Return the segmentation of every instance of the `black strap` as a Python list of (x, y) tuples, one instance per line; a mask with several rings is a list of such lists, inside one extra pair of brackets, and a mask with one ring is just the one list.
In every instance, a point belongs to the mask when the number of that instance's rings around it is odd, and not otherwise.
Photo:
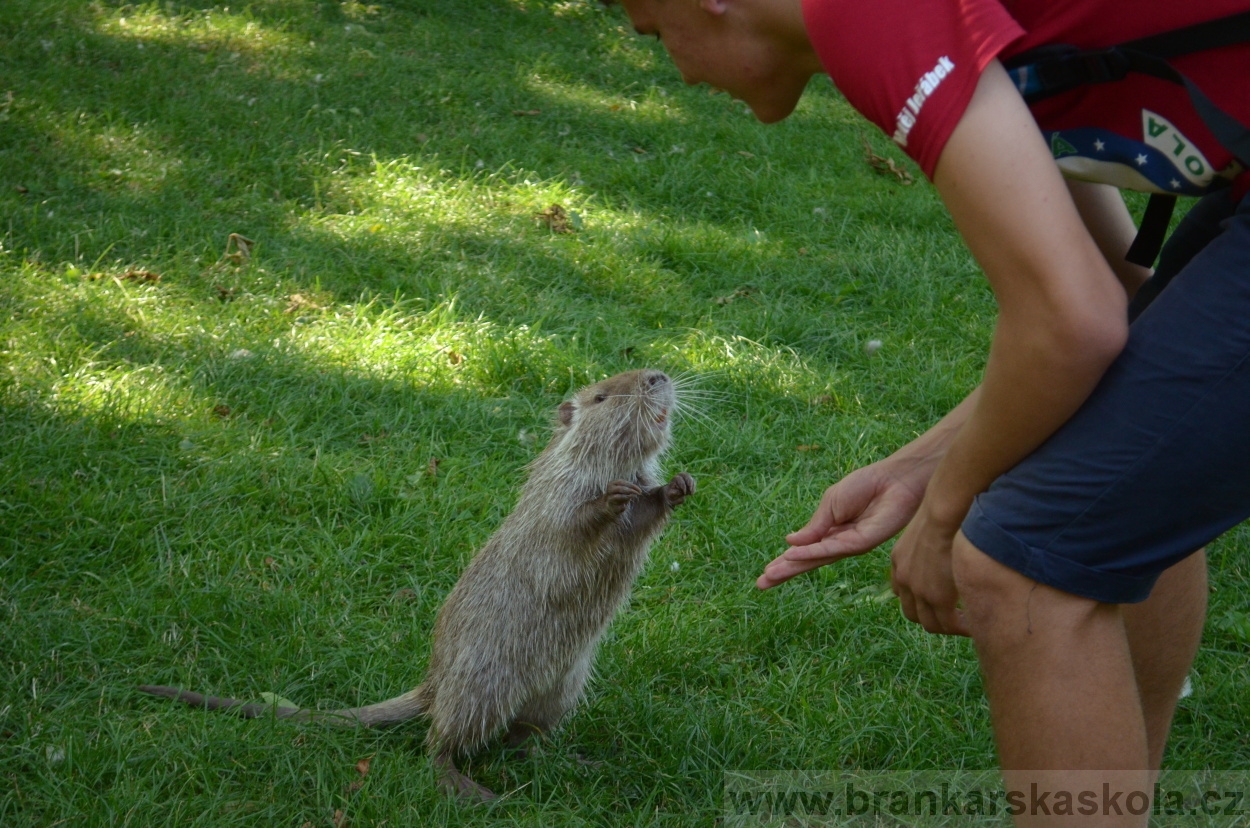
[(1150, 54), (1163, 59), (1170, 59), (1178, 56), (1250, 41), (1250, 10), (1243, 12), (1124, 43), (1122, 47)]
[(1189, 93), (1192, 102), (1205, 124), (1220, 143), (1234, 155), (1243, 165), (1250, 166), (1250, 128), (1217, 106), (1189, 79), (1176, 73), (1181, 79)]
[(1009, 69), (1030, 65), (1044, 78), (1043, 89), (1030, 98), (1039, 99), (1085, 84), (1105, 82), (1122, 79), (1129, 70), (1143, 71), (1131, 65), (1123, 53), (1130, 52), (1165, 61), (1179, 56), (1241, 43), (1250, 42), (1250, 9), (1221, 18), (1099, 49), (1079, 49), (1071, 45), (1055, 44), (1041, 46), (1013, 56), (1003, 64)]
[(1152, 194), (1148, 202), (1136, 236), (1124, 257), (1126, 261), (1148, 268), (1153, 266), (1162, 248), (1171, 217), (1177, 202), (1177, 197), (1172, 195)]

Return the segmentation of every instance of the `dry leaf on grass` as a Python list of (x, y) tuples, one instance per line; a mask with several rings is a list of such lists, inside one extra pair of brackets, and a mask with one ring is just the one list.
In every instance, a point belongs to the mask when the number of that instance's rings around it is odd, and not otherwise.
[(862, 141), (865, 152), (865, 158), (868, 164), (879, 173), (885, 175), (892, 175), (905, 185), (910, 185), (914, 179), (908, 171), (898, 166), (893, 159), (878, 155), (872, 148), (867, 139), (863, 137)]
[(535, 218), (548, 227), (553, 233), (573, 233), (578, 221), (576, 215), (572, 214), (559, 204), (553, 204), (547, 209), (535, 214)]
[(248, 238), (237, 233), (229, 233), (226, 247), (223, 257), (236, 265), (242, 265), (250, 261), (251, 255), (255, 242)]
[(123, 280), (143, 282), (158, 282), (162, 279), (161, 275), (151, 271), (135, 269), (128, 271), (121, 276)]
[(757, 291), (753, 286), (745, 286), (737, 289), (728, 296), (718, 297), (714, 300), (717, 305), (726, 305), (739, 298), (750, 298), (758, 303), (752, 296)]
[(121, 281), (131, 281), (143, 283), (153, 283), (160, 282), (163, 277), (159, 274), (151, 271), (139, 269), (130, 269), (120, 275), (110, 274), (102, 272), (90, 272), (84, 277), (89, 281), (97, 281), (102, 279), (109, 278), (120, 284)]
[(325, 306), (320, 304), (311, 297), (301, 293), (297, 293), (290, 296), (284, 312), (290, 314), (301, 312), (306, 310), (313, 311), (325, 310)]

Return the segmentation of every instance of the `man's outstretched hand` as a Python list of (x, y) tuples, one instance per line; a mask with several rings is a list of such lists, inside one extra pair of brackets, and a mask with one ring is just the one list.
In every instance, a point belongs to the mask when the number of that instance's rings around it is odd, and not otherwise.
[(790, 548), (768, 565), (755, 584), (761, 589), (769, 589), (795, 576), (841, 559), (869, 551), (895, 535), (906, 526), (918, 509), (924, 495), (924, 486), (904, 479), (891, 471), (889, 459), (857, 470), (827, 489), (807, 526), (786, 536)]

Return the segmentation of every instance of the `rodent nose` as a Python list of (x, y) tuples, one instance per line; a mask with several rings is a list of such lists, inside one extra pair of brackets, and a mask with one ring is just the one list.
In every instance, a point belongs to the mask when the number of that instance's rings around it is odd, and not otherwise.
[(647, 379), (649, 385), (654, 386), (668, 381), (669, 379), (665, 373), (657, 371), (650, 374)]

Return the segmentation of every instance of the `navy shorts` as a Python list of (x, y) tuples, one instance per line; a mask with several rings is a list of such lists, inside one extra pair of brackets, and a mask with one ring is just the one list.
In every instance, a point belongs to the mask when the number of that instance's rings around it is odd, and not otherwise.
[(1127, 345), (1083, 406), (1058, 432), (977, 498), (961, 529), (976, 548), (1029, 578), (1070, 593), (1108, 603), (1144, 601), (1161, 572), (1250, 516), (1250, 196), (1237, 204), (1224, 192), (1199, 201), (1181, 223), (1164, 248), (1155, 279), (1175, 275), (1131, 324)]

